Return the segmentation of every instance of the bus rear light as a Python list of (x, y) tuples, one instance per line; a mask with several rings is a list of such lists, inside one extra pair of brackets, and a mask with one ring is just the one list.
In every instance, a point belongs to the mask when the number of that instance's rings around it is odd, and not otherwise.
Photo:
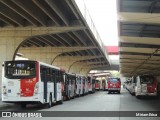
[(155, 88), (155, 91), (157, 91), (157, 88)]
[(34, 94), (38, 94), (38, 90), (39, 86), (40, 85), (36, 84), (34, 90)]
[(6, 86), (3, 86), (3, 94), (6, 95), (7, 94), (7, 90)]

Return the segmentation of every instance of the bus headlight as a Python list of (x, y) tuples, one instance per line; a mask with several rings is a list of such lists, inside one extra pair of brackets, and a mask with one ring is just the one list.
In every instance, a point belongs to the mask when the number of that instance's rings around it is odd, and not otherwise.
[(3, 94), (6, 95), (7, 94), (7, 90), (6, 86), (3, 86)]

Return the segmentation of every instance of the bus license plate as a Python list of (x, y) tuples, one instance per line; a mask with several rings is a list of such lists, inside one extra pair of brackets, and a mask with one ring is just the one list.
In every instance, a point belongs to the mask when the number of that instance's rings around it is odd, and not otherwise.
[(11, 89), (10, 90), (9, 88), (8, 93), (11, 93)]

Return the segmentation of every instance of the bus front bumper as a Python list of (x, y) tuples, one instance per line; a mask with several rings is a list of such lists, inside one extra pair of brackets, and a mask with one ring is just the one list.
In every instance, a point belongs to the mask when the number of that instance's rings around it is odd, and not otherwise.
[(26, 97), (14, 96), (10, 96), (2, 95), (2, 102), (13, 103), (26, 102), (38, 102), (43, 103), (43, 101), (39, 99), (39, 95), (37, 93), (37, 95), (30, 97)]

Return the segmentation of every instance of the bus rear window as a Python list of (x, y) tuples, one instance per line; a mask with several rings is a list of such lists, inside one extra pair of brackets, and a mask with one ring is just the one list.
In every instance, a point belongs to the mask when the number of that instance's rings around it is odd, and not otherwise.
[(20, 79), (24, 78), (23, 79), (27, 78), (31, 78), (35, 77), (36, 73), (35, 66), (36, 66), (36, 62), (32, 61), (8, 61), (6, 62), (5, 63), (5, 77), (12, 79)]
[(99, 81), (97, 80), (95, 80), (95, 83), (99, 83)]
[(141, 77), (141, 83), (144, 84), (149, 84), (154, 82), (154, 77), (147, 76), (145, 77)]
[(119, 79), (115, 78), (110, 78), (108, 81), (115, 83), (121, 81)]

